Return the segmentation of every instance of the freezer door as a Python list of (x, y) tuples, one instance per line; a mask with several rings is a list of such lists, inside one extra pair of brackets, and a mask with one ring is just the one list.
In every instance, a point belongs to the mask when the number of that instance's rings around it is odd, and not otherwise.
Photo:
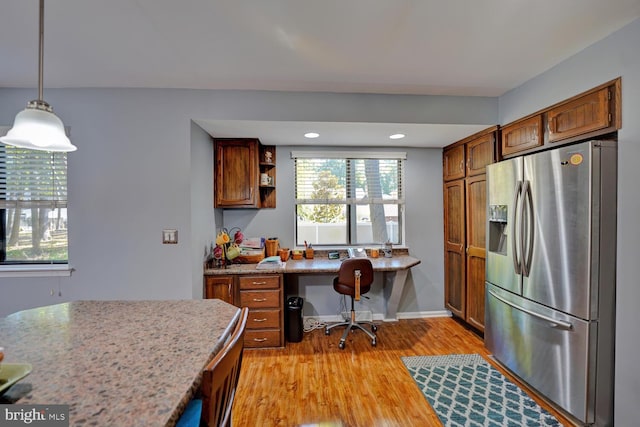
[[(598, 186), (594, 181), (592, 171), (595, 159), (592, 153), (592, 143), (584, 143), (524, 157), (524, 180), (530, 191), (530, 199), (525, 196), (525, 222), (530, 221), (526, 228), (534, 233), (525, 237), (526, 252), (524, 257), (528, 262), (523, 279), (522, 295), (534, 301), (586, 320), (597, 318), (595, 313), (591, 314), (592, 300), (592, 251), (598, 249), (592, 246), (592, 239), (597, 230), (592, 228), (593, 187)], [(531, 211), (533, 218), (528, 216)]]
[(523, 169), (522, 158), (517, 158), (486, 166), (487, 184), (487, 202), (488, 206), (487, 217), (486, 244), (486, 280), (489, 282), (516, 293), (521, 293), (521, 280), (519, 275), (520, 265), (519, 243), (520, 237), (519, 229), (516, 225), (518, 209), (522, 200), (519, 196)]
[(595, 417), (595, 344), (597, 337), (597, 322), (587, 322), (544, 307), (502, 290), (487, 283), (486, 290), (485, 346), (490, 350), (498, 361), (543, 395), (584, 423), (592, 423)]

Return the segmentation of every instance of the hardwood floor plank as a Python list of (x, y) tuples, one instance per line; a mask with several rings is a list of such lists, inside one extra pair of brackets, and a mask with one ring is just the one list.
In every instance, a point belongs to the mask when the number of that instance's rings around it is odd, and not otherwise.
[[(233, 410), (233, 424), (237, 426), (299, 426), (303, 425), (392, 427), (399, 426), (441, 426), (437, 416), (414, 382), (399, 357), (408, 356), (478, 353), (492, 362), (481, 338), (451, 318), (408, 319), (379, 325), (377, 347), (372, 347), (367, 336), (357, 331), (350, 334), (344, 350), (337, 348), (342, 330), (335, 330), (327, 337), (322, 328), (305, 334), (301, 343), (288, 343), (285, 349), (246, 350)], [(567, 425), (571, 425), (550, 407), (534, 396), (535, 400)], [(498, 367), (508, 378), (512, 377)]]

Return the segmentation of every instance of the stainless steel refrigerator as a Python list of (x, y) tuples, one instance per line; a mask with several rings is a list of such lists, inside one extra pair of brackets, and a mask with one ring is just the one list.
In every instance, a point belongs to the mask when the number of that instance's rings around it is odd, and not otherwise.
[(496, 360), (580, 424), (603, 426), (613, 425), (613, 390), (614, 372), (617, 155), (616, 143), (608, 141), (589, 141), (500, 162), (487, 167), (487, 241), (485, 321), (485, 345)]

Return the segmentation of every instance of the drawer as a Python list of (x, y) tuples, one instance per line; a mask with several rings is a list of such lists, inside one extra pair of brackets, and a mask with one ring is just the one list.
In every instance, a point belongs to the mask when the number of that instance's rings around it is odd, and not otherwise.
[(241, 290), (248, 289), (278, 289), (280, 286), (280, 276), (276, 275), (265, 275), (263, 276), (239, 276), (239, 286)]
[(240, 303), (241, 307), (258, 308), (279, 308), (282, 306), (280, 290), (260, 290), (256, 291), (240, 291)]
[(281, 330), (245, 330), (244, 345), (247, 348), (274, 347), (282, 347), (281, 338)]
[(250, 310), (247, 321), (247, 329), (261, 329), (274, 328), (278, 329), (282, 327), (280, 319), (281, 319), (281, 310)]

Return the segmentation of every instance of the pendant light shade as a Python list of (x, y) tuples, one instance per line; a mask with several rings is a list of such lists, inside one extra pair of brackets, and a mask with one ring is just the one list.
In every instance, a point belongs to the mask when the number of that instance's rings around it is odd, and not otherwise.
[(66, 135), (63, 123), (51, 110), (51, 108), (42, 108), (49, 104), (41, 105), (42, 101), (31, 101), (26, 108), (16, 115), (13, 126), (9, 131), (6, 136), (0, 138), (0, 142), (5, 144), (23, 148), (47, 151), (67, 152), (74, 151), (78, 148), (72, 144)]
[(40, 0), (39, 29), (39, 65), (38, 100), (30, 101), (25, 109), (16, 115), (13, 126), (5, 136), (0, 138), (1, 143), (18, 147), (36, 150), (66, 152), (74, 151), (78, 148), (72, 144), (66, 135), (63, 123), (53, 112), (52, 107), (42, 99), (43, 85), (44, 7), (44, 0)]

